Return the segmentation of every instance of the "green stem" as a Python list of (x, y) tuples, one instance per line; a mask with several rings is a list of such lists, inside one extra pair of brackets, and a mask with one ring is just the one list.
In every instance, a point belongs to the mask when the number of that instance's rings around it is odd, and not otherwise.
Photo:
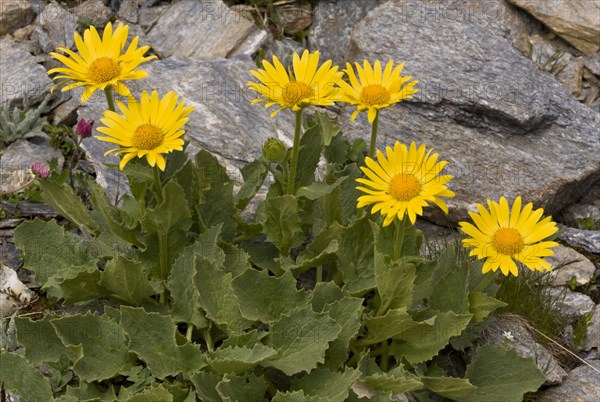
[(160, 171), (157, 164), (153, 168), (154, 181), (153, 179), (153, 181), (154, 191), (157, 197), (158, 203), (158, 204), (162, 203), (163, 199), (162, 198), (162, 185), (160, 177)]
[(401, 219), (396, 225), (396, 229), (394, 233), (394, 237), (393, 239), (394, 243), (393, 250), (393, 255), (392, 257), (394, 261), (400, 258), (400, 256), (404, 238), (403, 239), (404, 231), (405, 219)]
[(115, 106), (112, 92), (112, 88), (111, 86), (107, 86), (104, 90), (106, 97), (109, 110), (113, 111), (114, 113), (115, 109)]
[(296, 112), (296, 121), (295, 126), (294, 141), (292, 151), (292, 156), (291, 163), (290, 172), (288, 180), (287, 193), (289, 195), (295, 195), (295, 186), (297, 165), (298, 159), (300, 138), (302, 126), (302, 108)]
[(316, 283), (319, 283), (323, 281), (323, 269), (322, 265), (319, 264), (316, 269)]
[(192, 341), (193, 325), (189, 323), (188, 322), (188, 326), (186, 332), (186, 339), (190, 342)]
[(207, 348), (207, 349), (209, 352), (213, 352), (213, 345), (211, 336), (210, 334), (211, 328), (210, 326), (203, 331), (204, 338)]
[(164, 287), (163, 292), (160, 297), (160, 300), (163, 305), (168, 305), (168, 291), (166, 287), (168, 276), (168, 238), (167, 234), (160, 233), (158, 234), (159, 250), (159, 266), (160, 276), (164, 283)]
[(390, 347), (387, 339), (382, 342), (381, 361), (381, 368), (384, 372), (388, 370), (389, 352)]
[(379, 113), (377, 109), (376, 113), (375, 118), (372, 125), (372, 129), (370, 145), (369, 156), (374, 159), (375, 152), (377, 135), (378, 127), (378, 121)]
[(495, 275), (494, 276), (494, 272), (489, 272), (484, 278), (474, 291), (475, 292), (483, 292), (483, 291), (493, 279)]

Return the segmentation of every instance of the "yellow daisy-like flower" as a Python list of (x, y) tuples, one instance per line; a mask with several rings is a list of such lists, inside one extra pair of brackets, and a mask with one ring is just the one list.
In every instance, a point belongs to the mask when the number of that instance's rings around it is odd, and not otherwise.
[(155, 56), (144, 57), (144, 53), (148, 52), (149, 46), (144, 46), (137, 49), (138, 39), (137, 35), (132, 41), (126, 51), (122, 54), (128, 35), (128, 26), (119, 24), (113, 32), (112, 24), (108, 23), (105, 28), (101, 39), (96, 29), (92, 26), (84, 32), (83, 39), (78, 33), (74, 33), (74, 40), (79, 54), (63, 47), (56, 48), (67, 55), (51, 52), (51, 56), (65, 65), (65, 67), (54, 68), (48, 71), (48, 75), (57, 74), (52, 78), (59, 81), (52, 89), (67, 84), (62, 88), (62, 92), (81, 86), (88, 87), (82, 92), (81, 103), (85, 103), (97, 89), (104, 90), (108, 85), (121, 95), (129, 97), (130, 91), (121, 81), (130, 80), (137, 80), (147, 77), (147, 72), (135, 69), (142, 63), (155, 58)]
[(343, 90), (342, 101), (357, 106), (357, 110), (350, 116), (353, 121), (361, 111), (368, 110), (368, 119), (371, 124), (374, 121), (378, 110), (387, 107), (404, 99), (410, 99), (414, 93), (419, 91), (413, 87), (419, 82), (416, 80), (411, 81), (412, 76), (402, 77), (401, 74), (404, 64), (400, 64), (395, 67), (393, 61), (389, 61), (384, 70), (382, 70), (382, 66), (380, 61), (375, 61), (374, 66), (365, 60), (362, 68), (359, 63), (355, 63), (358, 75), (358, 79), (351, 64), (347, 62), (347, 68), (344, 70), (348, 76), (350, 84), (343, 81), (338, 84)]
[(383, 226), (389, 225), (395, 217), (402, 219), (406, 213), (414, 225), (417, 215), (422, 215), (424, 207), (428, 206), (431, 201), (448, 214), (448, 208), (445, 202), (439, 197), (453, 197), (454, 193), (445, 186), (453, 177), (449, 175), (439, 175), (448, 162), (438, 160), (438, 153), (432, 155), (432, 149), (427, 150), (424, 144), (417, 148), (414, 140), (408, 149), (404, 144), (396, 142), (393, 150), (389, 145), (386, 149), (387, 158), (381, 151), (377, 150), (378, 163), (370, 157), (365, 158), (366, 167), (360, 167), (368, 178), (359, 178), (355, 180), (369, 187), (355, 187), (367, 194), (358, 198), (358, 208), (373, 204), (372, 213), (379, 211), (385, 216)]
[(182, 151), (184, 142), (181, 136), (186, 132), (180, 128), (189, 120), (186, 116), (194, 110), (193, 106), (184, 107), (184, 102), (177, 104), (178, 96), (173, 92), (169, 92), (160, 100), (155, 90), (150, 97), (145, 90), (141, 96), (141, 101), (130, 100), (127, 106), (120, 102), (116, 103), (123, 116), (108, 109), (100, 120), (106, 127), (98, 127), (98, 131), (107, 135), (95, 137), (100, 140), (117, 144), (121, 147), (107, 151), (105, 155), (113, 152), (117, 155), (124, 154), (119, 166), (121, 170), (133, 157), (141, 158), (145, 156), (151, 166), (157, 165), (161, 170), (165, 170), (165, 160), (162, 154), (169, 153), (174, 150)]
[(463, 239), (463, 247), (472, 248), (470, 255), (486, 260), (483, 266), (483, 273), (500, 269), (504, 275), (518, 275), (518, 269), (514, 260), (519, 261), (533, 271), (551, 270), (550, 264), (541, 257), (553, 256), (551, 248), (557, 246), (556, 242), (543, 240), (556, 233), (558, 229), (551, 217), (547, 217), (540, 221), (544, 211), (541, 208), (533, 211), (533, 203), (528, 203), (523, 209), (521, 197), (517, 197), (510, 209), (506, 197), (501, 197), (499, 203), (487, 199), (489, 211), (482, 204), (477, 204), (477, 209), (479, 213), (469, 212), (475, 225), (467, 222), (460, 222), (461, 230), (472, 238)]
[(273, 63), (263, 60), (263, 69), (253, 70), (249, 72), (261, 82), (248, 82), (248, 87), (259, 93), (260, 97), (252, 101), (252, 104), (266, 102), (265, 107), (269, 108), (275, 104), (281, 107), (270, 115), (272, 117), (285, 108), (290, 108), (295, 112), (308, 105), (330, 106), (340, 99), (340, 89), (336, 86), (341, 80), (343, 73), (338, 71), (338, 66), (332, 67), (332, 60), (327, 60), (319, 68), (319, 51), (312, 53), (305, 49), (301, 57), (295, 52), (292, 59), (293, 73), (288, 74), (285, 68), (276, 56), (273, 56)]

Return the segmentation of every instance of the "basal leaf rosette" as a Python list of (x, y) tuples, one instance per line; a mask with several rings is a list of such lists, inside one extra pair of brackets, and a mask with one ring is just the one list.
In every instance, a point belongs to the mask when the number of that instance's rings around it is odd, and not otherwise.
[(275, 116), (279, 111), (289, 108), (296, 112), (307, 105), (330, 106), (340, 99), (340, 89), (336, 86), (341, 80), (343, 73), (338, 71), (338, 66), (332, 66), (332, 60), (327, 60), (319, 67), (319, 51), (311, 53), (306, 49), (300, 57), (297, 53), (293, 53), (291, 73), (289, 73), (277, 57), (273, 55), (273, 62), (262, 60), (263, 69), (249, 71), (260, 82), (248, 82), (247, 86), (261, 96), (253, 101), (252, 104), (264, 102), (266, 108), (276, 105), (281, 107), (270, 115)]
[(544, 212), (542, 208), (533, 210), (533, 203), (528, 203), (522, 209), (522, 200), (519, 195), (510, 208), (506, 197), (501, 197), (498, 203), (488, 199), (488, 210), (481, 203), (476, 206), (479, 213), (468, 212), (474, 224), (467, 222), (459, 222), (461, 230), (470, 237), (462, 240), (464, 248), (472, 248), (470, 255), (485, 260), (482, 271), (487, 274), (490, 270), (494, 272), (499, 268), (504, 275), (518, 275), (517, 261), (533, 271), (551, 271), (551, 265), (542, 258), (554, 255), (551, 247), (556, 247), (558, 243), (545, 240), (557, 232), (558, 228), (550, 216), (540, 220)]
[(78, 33), (74, 33), (74, 41), (77, 48), (77, 53), (64, 47), (58, 47), (57, 50), (63, 53), (51, 52), (52, 57), (62, 63), (64, 67), (54, 68), (48, 71), (48, 75), (57, 74), (52, 78), (59, 81), (52, 89), (64, 85), (62, 92), (82, 86), (86, 87), (81, 96), (81, 103), (85, 103), (97, 89), (104, 90), (108, 87), (112, 88), (121, 95), (130, 96), (130, 91), (122, 81), (137, 80), (147, 77), (147, 72), (135, 69), (142, 63), (155, 58), (155, 56), (143, 56), (149, 50), (149, 46), (137, 47), (139, 39), (136, 35), (125, 52), (123, 51), (128, 35), (129, 26), (120, 24), (113, 30), (112, 24), (108, 23), (105, 27), (101, 38), (94, 25), (84, 31), (83, 39)]
[(355, 188), (367, 194), (359, 197), (357, 207), (361, 208), (372, 204), (371, 214), (379, 211), (385, 217), (383, 226), (389, 225), (396, 217), (401, 220), (408, 214), (411, 223), (415, 223), (417, 215), (423, 215), (423, 208), (433, 203), (440, 207), (447, 214), (449, 209), (442, 197), (454, 197), (454, 192), (448, 189), (446, 185), (453, 177), (449, 175), (440, 175), (447, 162), (438, 160), (438, 153), (432, 154), (432, 149), (427, 150), (424, 144), (417, 148), (414, 140), (409, 147), (397, 141), (393, 149), (388, 146), (385, 155), (377, 149), (377, 161), (369, 157), (364, 158), (367, 166), (360, 167), (368, 178), (359, 178), (355, 180), (364, 185)]
[(96, 139), (120, 145), (119, 147), (107, 151), (105, 155), (113, 152), (117, 155), (124, 154), (118, 167), (122, 170), (129, 161), (135, 157), (141, 158), (145, 156), (151, 167), (157, 166), (164, 171), (166, 163), (163, 154), (169, 153), (174, 150), (182, 151), (184, 143), (182, 137), (185, 132), (182, 127), (189, 120), (187, 116), (195, 109), (191, 106), (184, 106), (184, 101), (177, 104), (178, 96), (173, 92), (168, 92), (161, 100), (155, 90), (150, 96), (147, 91), (143, 91), (139, 102), (130, 97), (127, 106), (120, 102), (116, 103), (122, 114), (108, 110), (104, 112), (104, 116), (100, 121), (105, 125), (96, 129), (107, 136), (97, 136)]
[(410, 99), (418, 90), (413, 87), (419, 82), (408, 76), (404, 77), (401, 75), (404, 64), (399, 64), (394, 67), (394, 61), (389, 61), (384, 70), (380, 61), (375, 61), (373, 67), (366, 59), (361, 67), (360, 63), (355, 63), (356, 67), (356, 73), (350, 63), (347, 63), (345, 71), (349, 79), (349, 83), (342, 81), (339, 84), (343, 90), (342, 101), (357, 106), (357, 110), (353, 112), (351, 119), (354, 120), (361, 111), (368, 111), (368, 120), (372, 125), (379, 109), (385, 108), (404, 99)]

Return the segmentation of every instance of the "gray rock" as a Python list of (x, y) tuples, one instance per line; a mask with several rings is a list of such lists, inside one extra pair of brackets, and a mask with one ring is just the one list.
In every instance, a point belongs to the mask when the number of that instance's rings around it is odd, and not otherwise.
[(131, 23), (138, 23), (138, 4), (136, 0), (125, 0), (120, 3), (119, 9), (117, 13), (117, 17)]
[(600, 207), (597, 205), (585, 203), (578, 203), (569, 207), (563, 212), (563, 216), (566, 222), (573, 226), (578, 226), (583, 229), (593, 229), (593, 227), (589, 227), (588, 224), (595, 226), (596, 224), (600, 225)]
[(383, 1), (381, 0), (365, 0), (361, 1), (347, 0), (324, 0), (317, 3), (313, 11), (313, 22), (309, 30), (309, 47), (312, 51), (319, 50), (325, 60), (332, 59), (334, 64), (345, 65), (346, 57), (350, 42), (350, 37), (354, 24), (364, 18), (367, 14), (369, 10), (375, 7)]
[(550, 288), (548, 292), (550, 296), (557, 299), (557, 306), (565, 315), (575, 318), (579, 318), (590, 312), (595, 308), (595, 304), (589, 296), (581, 293), (572, 291), (568, 289)]
[(234, 57), (242, 55), (245, 56), (253, 56), (261, 49), (268, 39), (269, 35), (265, 30), (255, 27), (249, 35), (234, 49), (229, 53), (228, 57)]
[(308, 28), (312, 22), (312, 6), (308, 3), (295, 2), (290, 4), (284, 4), (276, 8), (276, 12), (283, 29), (284, 33), (291, 35), (296, 34)]
[[(196, 110), (190, 114), (185, 137), (189, 142), (187, 150), (190, 155), (194, 155), (200, 149), (209, 150), (219, 158), (230, 174), (239, 184), (242, 180), (238, 169), (248, 162), (260, 156), (262, 144), (267, 138), (276, 135), (290, 146), (293, 133), (293, 114), (289, 111), (283, 111), (274, 118), (270, 118), (270, 113), (261, 105), (250, 105), (255, 96), (246, 87), (246, 83), (253, 78), (248, 72), (257, 67), (250, 58), (241, 56), (235, 59), (225, 59), (213, 61), (199, 61), (184, 57), (174, 57), (146, 64), (144, 69), (149, 72), (149, 77), (142, 82), (142, 86), (133, 85), (129, 87), (136, 96), (144, 89), (151, 90), (156, 89), (161, 97), (170, 90), (175, 91), (186, 104), (195, 106)], [(111, 144), (88, 138), (83, 143), (87, 158), (93, 162), (100, 177), (103, 177), (101, 184), (112, 189), (114, 195), (118, 189), (123, 189), (124, 179), (122, 175), (111, 176), (115, 172), (105, 167), (101, 163), (118, 163), (118, 159), (113, 156), (103, 157), (104, 152), (112, 148)], [(106, 103), (101, 94), (97, 94), (78, 111), (80, 117), (91, 118), (99, 122), (99, 118), (106, 108)]]
[(152, 7), (141, 7), (138, 11), (138, 23), (141, 28), (147, 33), (156, 23), (160, 17), (170, 6), (166, 4), (163, 4)]
[(273, 56), (277, 56), (284, 66), (291, 65), (292, 61), (293, 52), (300, 54), (304, 51), (304, 46), (299, 42), (289, 38), (285, 37), (279, 40), (269, 36), (263, 48), (264, 52), (264, 58), (271, 61)]
[(553, 248), (554, 256), (544, 258), (554, 267), (551, 275), (555, 286), (567, 285), (572, 277), (575, 277), (577, 284), (582, 285), (589, 283), (594, 274), (596, 268), (592, 262), (583, 255), (569, 247), (560, 245), (557, 247)]
[(552, 1), (509, 0), (507, 1), (525, 10), (543, 23), (549, 28), (570, 43), (580, 51), (593, 55), (600, 49), (600, 2), (586, 0)]
[[(554, 65), (563, 57), (556, 57), (560, 55), (551, 42), (539, 34), (534, 34), (529, 37), (529, 41), (531, 45), (531, 60), (535, 63), (542, 69), (546, 71), (550, 71), (554, 69), (555, 74), (560, 71), (560, 67)], [(566, 52), (565, 57), (567, 64), (572, 56)], [(563, 69), (566, 64), (564, 62)]]
[(253, 22), (245, 19), (240, 14), (226, 6), (222, 1), (210, 1), (185, 0), (172, 4), (162, 15), (148, 34), (149, 43), (163, 58), (174, 55), (185, 56), (201, 60), (209, 60), (225, 57), (242, 43), (252, 31), (254, 27)]
[(56, 157), (60, 167), (65, 160), (61, 152), (51, 147), (47, 139), (40, 137), (33, 137), (27, 140), (23, 139), (15, 141), (6, 148), (0, 158), (0, 193), (9, 193), (17, 191), (25, 187), (33, 181), (34, 177), (30, 167), (36, 162), (44, 163)]
[(570, 91), (573, 96), (577, 97), (581, 93), (582, 87), (582, 78), (584, 63), (583, 57), (576, 57), (571, 60), (556, 76), (559, 82), (560, 82)]
[(0, 265), (0, 317), (4, 317), (10, 315), (16, 308), (24, 306), (35, 297), (35, 294), (26, 287), (19, 279), (16, 272), (12, 269), (4, 265)]
[[(414, 98), (382, 111), (379, 125), (378, 148), (391, 145), (396, 141), (425, 143), (439, 153), (441, 158), (450, 162), (447, 171), (455, 177), (449, 185), (457, 195), (449, 200), (450, 214), (446, 217), (433, 208), (427, 209), (426, 214), (438, 224), (468, 219), (467, 211), (488, 198), (497, 199), (503, 195), (513, 199), (519, 194), (551, 214), (571, 204), (581, 195), (585, 188), (578, 185), (600, 175), (600, 117), (578, 102), (557, 82), (516, 51), (506, 38), (484, 25), (468, 21), (408, 15), (401, 2), (390, 1), (374, 9), (354, 29), (349, 57), (354, 60), (392, 60), (405, 63), (404, 74), (412, 76), (420, 81), (417, 87), (420, 91)], [(349, 118), (355, 107), (345, 107), (340, 121), (345, 132), (368, 139), (370, 129), (364, 113), (352, 124)]]
[(79, 17), (83, 17), (91, 21), (94, 26), (100, 29), (106, 25), (113, 14), (112, 10), (104, 4), (103, 0), (87, 0), (77, 6), (78, 7), (73, 8), (72, 12)]
[(35, 20), (36, 26), (35, 31), (31, 34), (31, 38), (37, 41), (44, 52), (47, 53), (54, 50), (60, 46), (70, 48), (74, 46), (74, 33), (77, 28), (77, 16), (76, 16), (64, 8), (54, 0), (51, 0)]
[(590, 320), (588, 324), (586, 341), (583, 347), (584, 350), (591, 350), (592, 348), (596, 348), (596, 350), (600, 351), (600, 305), (597, 305), (594, 310), (594, 313)]
[(591, 73), (595, 75), (600, 77), (600, 58), (596, 57), (587, 57), (585, 60), (585, 67), (590, 70)]
[[(536, 341), (536, 339), (526, 325), (526, 321), (518, 317), (514, 316), (507, 317), (499, 316), (485, 329), (480, 338), (481, 345), (495, 345), (512, 348), (522, 357), (529, 357), (534, 359), (538, 367), (544, 375), (546, 380), (546, 384), (560, 384), (567, 375), (550, 352), (543, 346)], [(512, 336), (512, 340), (509, 340), (510, 336)]]
[(593, 366), (593, 368), (586, 365), (582, 365), (569, 372), (568, 378), (559, 386), (549, 388), (541, 392), (538, 396), (540, 401), (549, 402), (563, 401), (576, 402), (596, 402), (600, 400), (600, 387), (597, 386), (600, 382), (600, 360), (592, 360), (587, 362)]
[(10, 103), (14, 106), (23, 103), (23, 98), (27, 97), (30, 105), (36, 104), (42, 101), (51, 87), (51, 80), (49, 79), (43, 66), (37, 64), (35, 58), (26, 50), (26, 47), (17, 42), (6, 39), (0, 39), (0, 104)]
[(34, 20), (36, 13), (31, 3), (27, 0), (12, 0), (10, 1), (2, 1), (0, 4), (0, 36), (13, 32), (19, 28), (26, 26)]
[(561, 226), (561, 230), (559, 234), (559, 239), (571, 246), (585, 250), (587, 252), (594, 254), (600, 254), (600, 231), (594, 230), (585, 230)]

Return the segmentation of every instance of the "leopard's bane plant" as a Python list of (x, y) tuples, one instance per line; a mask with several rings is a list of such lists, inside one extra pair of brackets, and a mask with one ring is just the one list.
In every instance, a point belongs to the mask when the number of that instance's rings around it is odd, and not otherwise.
[(388, 145), (385, 156), (381, 151), (377, 150), (377, 161), (369, 157), (365, 158), (365, 166), (360, 168), (368, 178), (359, 178), (355, 180), (364, 185), (356, 188), (367, 195), (359, 196), (357, 207), (361, 208), (372, 204), (371, 213), (379, 212), (386, 217), (382, 226), (387, 226), (396, 218), (402, 220), (406, 214), (411, 223), (415, 223), (417, 215), (423, 215), (423, 208), (433, 202), (447, 214), (448, 208), (443, 198), (454, 197), (454, 192), (448, 189), (446, 184), (452, 179), (452, 175), (440, 175), (447, 163), (446, 161), (438, 161), (438, 153), (432, 154), (432, 149), (427, 150), (424, 144), (417, 148), (416, 143), (412, 142), (409, 147), (397, 141), (392, 149)]
[(544, 212), (541, 208), (533, 210), (533, 204), (529, 203), (522, 207), (522, 200), (519, 195), (510, 208), (506, 197), (501, 197), (498, 203), (488, 199), (488, 210), (482, 204), (477, 204), (478, 213), (468, 212), (474, 224), (467, 222), (460, 222), (461, 230), (470, 237), (463, 240), (463, 245), (467, 248), (472, 248), (470, 255), (475, 256), (479, 259), (485, 259), (483, 266), (483, 273), (500, 269), (504, 275), (518, 275), (518, 268), (515, 260), (533, 271), (551, 271), (551, 265), (542, 258), (554, 255), (552, 248), (558, 246), (557, 242), (545, 240), (557, 232), (558, 228), (550, 216), (540, 220)]
[(62, 92), (79, 87), (85, 87), (81, 97), (81, 103), (85, 103), (97, 90), (103, 90), (106, 95), (109, 109), (114, 111), (112, 89), (122, 96), (130, 96), (131, 92), (124, 82), (130, 80), (137, 80), (145, 78), (148, 74), (144, 71), (136, 69), (140, 64), (155, 58), (155, 56), (143, 56), (151, 47), (147, 46), (137, 48), (139, 37), (134, 37), (126, 51), (123, 51), (128, 37), (129, 27), (120, 23), (114, 30), (110, 21), (105, 27), (101, 38), (94, 25), (84, 31), (83, 39), (78, 33), (74, 33), (74, 41), (77, 48), (77, 53), (62, 46), (56, 49), (64, 54), (55, 52), (49, 54), (65, 66), (54, 68), (48, 71), (48, 75), (55, 75), (51, 78), (59, 81), (52, 89), (63, 85)]
[(378, 126), (379, 110), (388, 107), (405, 99), (410, 99), (418, 90), (414, 88), (418, 81), (409, 76), (401, 76), (404, 64), (394, 66), (394, 62), (390, 60), (384, 68), (379, 60), (375, 61), (373, 67), (369, 61), (365, 60), (362, 66), (356, 62), (356, 74), (351, 64), (347, 62), (345, 71), (348, 75), (349, 83), (341, 80), (339, 84), (343, 91), (342, 101), (358, 107), (351, 116), (351, 120), (355, 119), (360, 112), (367, 111), (369, 122), (372, 126), (372, 131), (369, 152), (370, 157), (374, 158)]
[(127, 105), (117, 102), (122, 115), (111, 111), (105, 111), (104, 118), (100, 119), (105, 126), (96, 129), (107, 136), (97, 136), (96, 139), (119, 145), (119, 147), (109, 150), (105, 154), (114, 153), (123, 156), (118, 167), (122, 170), (131, 159), (145, 157), (150, 166), (156, 166), (164, 172), (166, 163), (163, 154), (169, 153), (175, 150), (182, 151), (184, 143), (182, 137), (185, 132), (182, 128), (189, 120), (187, 116), (194, 110), (194, 106), (185, 106), (183, 101), (177, 104), (178, 96), (173, 92), (168, 92), (163, 98), (159, 98), (158, 94), (155, 90), (149, 95), (147, 91), (143, 91), (139, 102), (131, 97)]
[(292, 58), (292, 67), (290, 74), (275, 55), (272, 63), (266, 60), (262, 62), (263, 68), (249, 72), (260, 82), (248, 82), (248, 87), (258, 93), (259, 97), (251, 102), (255, 104), (265, 102), (266, 109), (276, 105), (280, 108), (272, 113), (271, 118), (284, 109), (288, 108), (296, 112), (295, 131), (287, 189), (287, 194), (295, 194), (295, 185), (298, 154), (302, 125), (302, 110), (309, 105), (324, 106), (330, 106), (340, 99), (341, 91), (337, 85), (344, 74), (338, 71), (338, 66), (332, 66), (332, 61), (328, 60), (319, 66), (320, 55), (318, 51), (311, 53), (306, 49), (300, 57), (296, 52)]

